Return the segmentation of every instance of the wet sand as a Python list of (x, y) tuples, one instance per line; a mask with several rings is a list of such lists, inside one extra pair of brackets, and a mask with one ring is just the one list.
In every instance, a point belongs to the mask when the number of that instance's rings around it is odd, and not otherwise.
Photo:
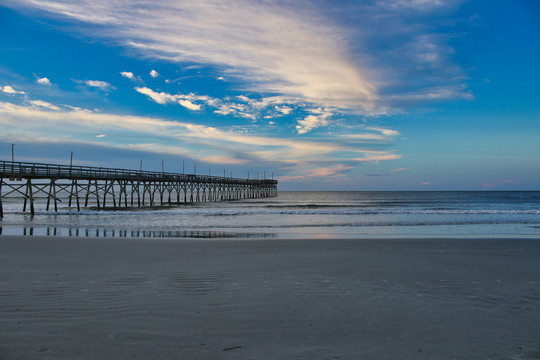
[(0, 236), (0, 359), (493, 359), (540, 359), (540, 239), (389, 239), (343, 240), (209, 240), (34, 237)]

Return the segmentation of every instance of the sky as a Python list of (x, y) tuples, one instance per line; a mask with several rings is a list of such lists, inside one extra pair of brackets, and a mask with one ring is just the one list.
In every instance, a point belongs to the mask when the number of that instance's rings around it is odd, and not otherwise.
[(258, 0), (185, 0), (0, 0), (0, 160), (69, 164), (80, 165), (188, 173), (278, 179), (280, 190), (540, 190), (540, 1), (531, 0), (500, 1), (432, 0), (308, 0), (290, 1)]

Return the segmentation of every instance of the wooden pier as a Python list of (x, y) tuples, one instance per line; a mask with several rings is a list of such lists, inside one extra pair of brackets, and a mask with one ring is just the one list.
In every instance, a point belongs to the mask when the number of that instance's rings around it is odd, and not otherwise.
[(0, 161), (0, 219), (4, 216), (3, 203), (15, 199), (23, 199), (23, 213), (29, 209), (31, 215), (35, 214), (35, 201), (46, 202), (46, 211), (50, 210), (52, 205), (58, 212), (58, 203), (67, 202), (67, 207), (80, 211), (82, 206), (101, 209), (106, 208), (122, 208), (152, 206), (167, 206), (190, 203), (223, 201), (277, 196), (277, 180), (269, 179), (247, 179), (227, 177), (186, 174), (93, 167), (5, 161)]

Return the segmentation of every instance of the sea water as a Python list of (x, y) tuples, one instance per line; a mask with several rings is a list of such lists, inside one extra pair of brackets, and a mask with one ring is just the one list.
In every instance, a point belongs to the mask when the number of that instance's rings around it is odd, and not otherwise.
[(157, 208), (138, 208), (115, 210), (84, 209), (80, 212), (62, 206), (55, 212), (38, 208), (35, 217), (23, 212), (21, 202), (4, 202), (4, 217), (0, 222), (1, 234), (24, 235), (123, 237), (222, 238), (347, 238), (394, 237), (540, 237), (540, 191), (425, 191), (373, 192), (361, 191), (357, 192), (279, 192), (278, 197), (211, 203), (186, 204)]

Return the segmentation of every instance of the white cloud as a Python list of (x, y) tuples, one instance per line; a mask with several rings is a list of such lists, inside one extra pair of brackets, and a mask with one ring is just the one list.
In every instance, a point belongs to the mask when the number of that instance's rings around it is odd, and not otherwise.
[(197, 111), (201, 109), (201, 105), (195, 104), (188, 100), (179, 100), (178, 103), (183, 106), (190, 110)]
[(129, 79), (135, 79), (135, 77), (133, 73), (132, 72), (128, 72), (124, 71), (119, 73), (124, 77), (125, 77)]
[(52, 84), (48, 78), (44, 77), (42, 78), (38, 78), (36, 79), (36, 83), (37, 83), (41, 85), (49, 86), (52, 85)]
[(314, 129), (319, 127), (328, 126), (329, 120), (333, 114), (332, 112), (327, 109), (318, 108), (316, 109), (311, 109), (310, 111), (312, 114), (308, 116), (301, 120), (298, 120), (298, 124), (296, 127), (298, 134), (304, 134)]
[(105, 90), (113, 89), (113, 86), (109, 83), (104, 81), (92, 80), (88, 80), (83, 82), (90, 87), (95, 87)]
[(86, 109), (79, 107), (68, 105), (63, 105), (65, 108), (73, 110), (79, 112), (90, 112), (88, 113), (95, 112), (88, 109)]
[(341, 137), (346, 139), (357, 140), (386, 140), (387, 138), (388, 137), (378, 134), (345, 134), (343, 135), (338, 135)]
[(438, 8), (447, 6), (451, 5), (456, 1), (430, 0), (394, 0), (390, 1), (386, 0), (380, 0), (376, 3), (379, 6), (396, 10), (408, 9), (423, 12), (428, 12)]
[(20, 0), (19, 5), (12, 1), (13, 6), (29, 6), (85, 23), (100, 25), (100, 28), (91, 27), (92, 35), (113, 39), (128, 47), (137, 50), (144, 56), (176, 62), (187, 62), (213, 65), (222, 68), (226, 76), (242, 80), (245, 90), (266, 93), (276, 93), (293, 98), (300, 102), (308, 102), (318, 105), (346, 108), (369, 113), (374, 110), (377, 97), (376, 85), (370, 80), (372, 70), (365, 70), (354, 61), (346, 40), (346, 30), (331, 25), (315, 10), (299, 6), (243, 0), (236, 1), (225, 4), (217, 0), (210, 0), (203, 2), (182, 2), (166, 0), (157, 3), (142, 1), (136, 6), (120, 6), (114, 1), (85, 0), (61, 3), (40, 1)]
[(367, 130), (371, 130), (379, 132), (385, 136), (387, 137), (391, 137), (398, 136), (399, 134), (399, 132), (395, 130), (391, 129), (378, 128), (374, 127), (369, 127), (365, 129)]
[(306, 172), (306, 177), (310, 178), (315, 177), (333, 177), (338, 176), (343, 174), (343, 172), (353, 169), (355, 167), (341, 164), (339, 164), (334, 166), (328, 167), (321, 167)]
[(149, 117), (90, 112), (85, 110), (61, 109), (57, 106), (40, 100), (35, 100), (28, 106), (15, 105), (7, 102), (0, 102), (0, 125), (3, 130), (0, 134), (0, 140), (7, 141), (23, 140), (41, 142), (55, 142), (76, 141), (80, 143), (120, 148), (188, 156), (207, 162), (242, 164), (251, 161), (263, 164), (271, 161), (273, 167), (282, 166), (292, 176), (310, 169), (325, 168), (329, 167), (345, 171), (340, 161), (359, 162), (380, 161), (397, 159), (401, 156), (388, 151), (370, 150), (364, 146), (356, 146), (330, 140), (308, 140), (288, 139), (272, 136), (263, 136), (220, 129), (208, 126)]
[(168, 103), (173, 103), (178, 101), (179, 100), (178, 96), (169, 94), (162, 92), (158, 93), (149, 88), (145, 87), (136, 87), (135, 90), (140, 93), (146, 95), (156, 103), (164, 105)]
[(135, 76), (133, 72), (122, 71), (121, 73), (120, 71), (120, 75), (133, 81), (138, 82), (142, 82), (142, 78), (141, 80), (140, 76)]
[(151, 70), (149, 74), (150, 74), (151, 77), (156, 78), (160, 76), (160, 75), (157, 71), (153, 70)]
[[(156, 3), (149, 0), (139, 0), (127, 6), (108, 0), (52, 1), (36, 0), (3, 0), (6, 5), (16, 8), (30, 7), (41, 10), (48, 16), (60, 16), (77, 21), (77, 27), (67, 28), (122, 45), (143, 57), (163, 60), (184, 65), (183, 69), (198, 67), (213, 67), (223, 75), (216, 78), (235, 81), (238, 90), (248, 93), (275, 94), (289, 98), (290, 105), (299, 104), (303, 106), (324, 107), (367, 115), (378, 115), (413, 106), (419, 102), (472, 99), (473, 95), (466, 87), (467, 74), (456, 62), (449, 41), (455, 34), (448, 24), (442, 29), (440, 19), (446, 16), (451, 17), (463, 0), (383, 0), (337, 3), (332, 5), (332, 11), (327, 11), (328, 2), (322, 1), (297, 2), (236, 0), (224, 3), (218, 0), (188, 1), (163, 0)], [(123, 76), (142, 82), (141, 78), (130, 72), (122, 72)], [(431, 20), (426, 17), (431, 11), (438, 17)], [(458, 29), (463, 34), (468, 29)]]
[(355, 161), (362, 162), (377, 162), (384, 161), (401, 159), (402, 157), (401, 155), (397, 154), (393, 154), (386, 152), (385, 152), (366, 151), (366, 155), (364, 157), (356, 158), (352, 159)]
[(287, 115), (291, 113), (293, 109), (291, 107), (287, 106), (275, 106), (276, 111), (284, 115)]
[(392, 140), (397, 136), (401, 134), (396, 130), (385, 128), (376, 127), (356, 126), (348, 126), (343, 133), (338, 132), (332, 135), (338, 138), (345, 140), (343, 141), (366, 142), (370, 143), (379, 142), (383, 142), (387, 143)]
[(50, 110), (54, 110), (57, 111), (61, 109), (57, 106), (47, 102), (40, 100), (32, 100), (28, 102), (37, 107), (41, 107), (46, 108)]
[(304, 134), (316, 128), (323, 126), (327, 126), (328, 124), (328, 120), (326, 116), (322, 116), (308, 115), (307, 117), (303, 119), (298, 121), (298, 125), (296, 127), (298, 134)]
[(113, 86), (109, 83), (104, 81), (96, 80), (83, 80), (71, 79), (75, 82), (79, 84), (83, 84), (88, 87), (95, 88), (105, 91), (115, 90), (115, 87)]
[(272, 97), (255, 100), (243, 95), (240, 95), (233, 98), (229, 98), (219, 99), (204, 95), (188, 94), (171, 94), (163, 92), (157, 92), (147, 87), (136, 87), (135, 90), (140, 93), (145, 95), (154, 102), (163, 105), (170, 103), (177, 103), (191, 110), (197, 111), (201, 109), (201, 105), (193, 102), (201, 102), (210, 107), (215, 108), (214, 113), (226, 116), (227, 115), (255, 120), (265, 117), (261, 113), (270, 111), (273, 117), (282, 116), (289, 113), (293, 109), (288, 107), (279, 108), (278, 113), (274, 109), (274, 104), (281, 103), (285, 100), (279, 97)]
[(3, 92), (9, 94), (25, 94), (25, 92), (23, 91), (19, 91), (15, 90), (12, 86), (7, 85), (5, 86), (0, 86), (0, 90), (1, 88)]

